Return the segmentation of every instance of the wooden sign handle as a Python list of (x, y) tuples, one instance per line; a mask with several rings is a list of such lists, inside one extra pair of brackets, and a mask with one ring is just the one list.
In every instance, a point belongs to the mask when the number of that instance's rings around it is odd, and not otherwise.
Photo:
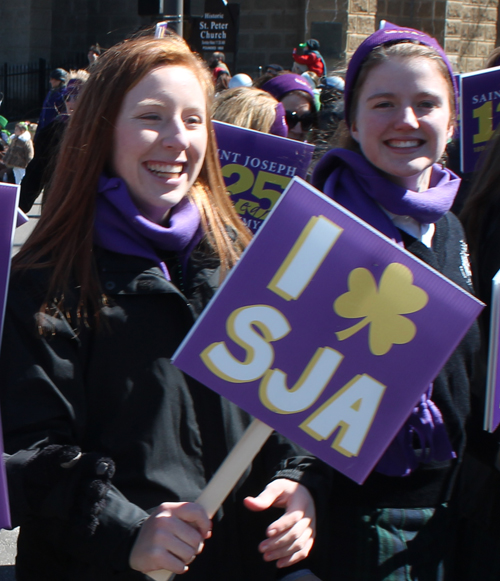
[[(196, 502), (203, 507), (211, 519), (227, 497), (249, 465), (272, 433), (273, 429), (257, 419), (254, 419), (238, 442), (231, 451), (207, 485), (198, 498)], [(165, 570), (151, 571), (147, 575), (155, 581), (168, 581), (174, 573)]]

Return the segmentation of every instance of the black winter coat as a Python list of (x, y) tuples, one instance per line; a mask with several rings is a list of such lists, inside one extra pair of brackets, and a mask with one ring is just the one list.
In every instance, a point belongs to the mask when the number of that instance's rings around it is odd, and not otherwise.
[[(18, 547), (17, 580), (126, 581), (147, 579), (128, 567), (129, 552), (142, 522), (155, 507), (164, 501), (194, 501), (251, 420), (247, 414), (179, 371), (169, 359), (213, 294), (220, 278), (216, 262), (195, 251), (185, 278), (176, 282), (184, 294), (150, 261), (95, 248), (102, 288), (111, 301), (102, 311), (99, 331), (91, 330), (83, 326), (75, 333), (75, 306), (67, 296), (65, 306), (73, 315), (69, 318), (55, 309), (41, 316), (38, 312), (46, 296), (47, 270), (35, 270), (12, 276), (0, 362), (2, 415), (13, 526), (21, 525)], [(275, 566), (263, 562), (256, 545), (265, 537), (264, 529), (277, 516), (251, 513), (242, 506), (242, 497), (259, 493), (274, 474), (281, 460), (298, 453), (288, 441), (274, 434), (215, 518), (213, 536), (183, 579), (209, 580), (218, 579), (258, 580), (274, 579)], [(34, 467), (33, 454), (54, 444), (79, 446), (85, 455), (72, 468)], [(111, 466), (112, 459), (117, 469), (109, 488), (112, 467), (99, 483), (105, 502), (92, 504), (98, 466)], [(175, 256), (165, 257), (171, 273), (179, 271)]]

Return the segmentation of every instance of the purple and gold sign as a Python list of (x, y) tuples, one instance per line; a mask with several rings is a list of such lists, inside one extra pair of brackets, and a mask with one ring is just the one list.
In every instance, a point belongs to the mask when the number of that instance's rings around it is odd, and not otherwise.
[(237, 212), (243, 221), (252, 232), (256, 232), (294, 176), (305, 178), (314, 150), (313, 145), (223, 123), (214, 121), (213, 123), (217, 139), (219, 159), (226, 185)]
[[(15, 230), (18, 219), (17, 213), (19, 190), (19, 186), (5, 183), (0, 183), (0, 219), (2, 224), (0, 228), (0, 343), (1, 343), (8, 285), (10, 271), (11, 253)], [(11, 524), (5, 468), (3, 461), (0, 466), (0, 528), (10, 528)], [(3, 456), (3, 442), (0, 436), (0, 451)]]
[(486, 148), (488, 142), (500, 121), (500, 66), (460, 75), (460, 91), (461, 113), (460, 125), (461, 147), (461, 171), (466, 173), (474, 171), (478, 160), (481, 154)]
[(363, 482), (482, 308), (479, 301), (303, 181), (294, 179), (224, 284), (175, 355), (174, 362), (182, 370), (260, 419), (354, 480)]

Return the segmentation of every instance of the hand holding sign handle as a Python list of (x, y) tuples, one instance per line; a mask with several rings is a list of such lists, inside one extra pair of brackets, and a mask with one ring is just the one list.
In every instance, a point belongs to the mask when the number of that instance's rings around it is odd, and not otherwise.
[[(244, 472), (272, 433), (273, 429), (255, 418), (232, 450), (196, 501), (205, 509), (209, 517), (212, 518)], [(173, 574), (169, 571), (150, 571), (147, 575), (156, 581), (168, 581)]]

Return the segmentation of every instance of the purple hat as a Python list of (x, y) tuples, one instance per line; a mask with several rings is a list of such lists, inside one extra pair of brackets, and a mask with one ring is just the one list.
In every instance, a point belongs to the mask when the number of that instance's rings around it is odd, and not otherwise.
[(454, 90), (455, 106), (457, 106), (457, 97), (458, 93), (455, 76), (451, 65), (445, 53), (437, 41), (430, 36), (420, 31), (414, 29), (402, 27), (386, 22), (383, 28), (376, 31), (362, 42), (353, 55), (349, 64), (345, 80), (345, 90), (344, 94), (345, 108), (345, 120), (349, 127), (350, 109), (353, 89), (359, 73), (361, 66), (368, 55), (372, 51), (377, 47), (389, 43), (397, 43), (403, 41), (415, 41), (419, 43), (432, 48), (440, 55), (448, 69)]
[(308, 93), (311, 96), (314, 108), (315, 95), (307, 81), (300, 75), (292, 73), (285, 74), (274, 77), (262, 85), (261, 89), (269, 93), (279, 100), (288, 93), (298, 90)]
[(76, 99), (84, 85), (84, 81), (80, 79), (73, 79), (75, 78), (69, 80), (65, 88), (64, 92), (64, 96), (67, 98), (72, 97)]
[(275, 109), (276, 113), (274, 122), (269, 131), (269, 133), (275, 135), (283, 137), (288, 137), (288, 126), (286, 122), (286, 113), (283, 104), (280, 102), (278, 102)]

